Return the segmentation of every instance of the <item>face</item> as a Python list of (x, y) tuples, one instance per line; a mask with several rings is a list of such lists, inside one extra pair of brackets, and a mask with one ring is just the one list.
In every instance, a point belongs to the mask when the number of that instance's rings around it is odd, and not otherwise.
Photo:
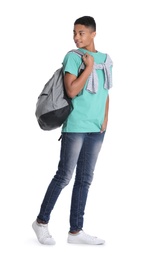
[(73, 34), (73, 38), (75, 43), (78, 49), (79, 48), (84, 48), (89, 49), (92, 45), (94, 42), (94, 38), (96, 34), (96, 32), (93, 32), (91, 28), (85, 26), (80, 24), (78, 24), (74, 26)]

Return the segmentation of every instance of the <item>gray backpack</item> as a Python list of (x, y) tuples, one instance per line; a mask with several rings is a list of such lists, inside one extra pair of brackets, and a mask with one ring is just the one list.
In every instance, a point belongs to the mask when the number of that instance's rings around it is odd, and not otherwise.
[[(64, 84), (64, 79), (63, 66), (55, 71), (52, 77), (48, 80), (38, 98), (36, 105), (36, 109), (35, 114), (39, 125), (42, 130), (52, 130), (57, 128), (61, 126), (67, 118), (68, 116), (71, 112), (73, 108), (72, 107), (71, 99), (66, 95)], [(78, 54), (81, 58), (84, 54), (78, 50), (72, 50), (69, 52), (74, 52)], [(82, 63), (79, 69), (79, 75), (83, 69), (84, 70), (85, 66), (83, 62)]]

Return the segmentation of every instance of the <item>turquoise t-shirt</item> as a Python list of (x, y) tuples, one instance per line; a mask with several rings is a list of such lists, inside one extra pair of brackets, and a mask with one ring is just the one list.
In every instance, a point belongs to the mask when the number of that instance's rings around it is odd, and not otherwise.
[[(100, 132), (102, 124), (104, 120), (106, 102), (108, 94), (108, 90), (104, 88), (104, 73), (102, 69), (96, 70), (99, 80), (99, 85), (98, 90), (96, 94), (90, 92), (86, 90), (87, 81), (82, 91), (76, 96), (72, 99), (73, 109), (67, 119), (64, 123), (62, 127), (62, 132), (81, 133)], [(64, 58), (63, 63), (64, 73), (67, 72), (76, 76), (78, 76), (78, 72), (82, 61), (80, 57), (75, 53), (69, 52)], [(106, 58), (106, 54), (99, 52), (89, 52), (84, 49), (80, 49), (83, 53), (88, 53), (94, 57), (94, 62), (97, 64), (105, 62)]]

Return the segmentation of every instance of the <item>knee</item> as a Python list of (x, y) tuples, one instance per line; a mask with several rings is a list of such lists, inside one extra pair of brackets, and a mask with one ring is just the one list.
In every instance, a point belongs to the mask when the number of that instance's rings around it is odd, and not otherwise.
[(59, 185), (61, 189), (62, 189), (68, 185), (70, 181), (72, 176), (71, 175), (67, 176), (66, 174), (63, 176), (62, 176), (57, 173), (54, 178), (58, 185), (58, 187)]
[(88, 188), (89, 188), (93, 180), (93, 174), (90, 175), (82, 176), (82, 178), (78, 179), (80, 178), (76, 178), (76, 183), (80, 183), (79, 184)]
[(72, 178), (68, 179), (70, 178), (62, 178), (60, 182), (60, 185), (62, 189), (68, 185), (71, 179)]

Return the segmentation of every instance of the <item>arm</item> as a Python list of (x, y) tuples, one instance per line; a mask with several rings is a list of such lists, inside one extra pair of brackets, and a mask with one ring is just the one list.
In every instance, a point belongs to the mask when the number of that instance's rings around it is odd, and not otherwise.
[(67, 72), (65, 73), (64, 80), (65, 88), (68, 96), (72, 98), (74, 98), (83, 88), (88, 78), (91, 73), (93, 68), (94, 60), (92, 56), (86, 53), (83, 57), (83, 62), (84, 60), (85, 66), (86, 66), (84, 70), (79, 77), (77, 77), (74, 75)]
[(105, 131), (107, 127), (108, 119), (109, 105), (109, 94), (106, 101), (105, 114), (105, 115), (103, 123), (101, 129), (100, 133), (101, 131), (101, 133)]

